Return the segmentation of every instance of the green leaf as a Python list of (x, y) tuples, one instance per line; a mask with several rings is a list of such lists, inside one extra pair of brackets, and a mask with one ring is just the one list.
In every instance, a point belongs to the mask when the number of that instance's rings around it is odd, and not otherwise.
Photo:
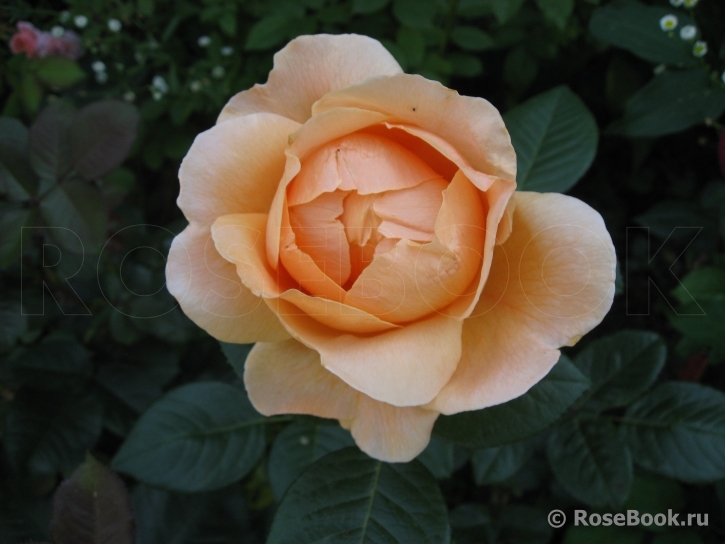
[[(15, 205), (7, 203), (0, 202), (0, 268), (4, 268), (18, 263), (22, 254), (23, 236), (23, 227), (27, 227), (32, 226), (37, 216), (36, 210), (24, 208), (19, 208)], [(25, 236), (25, 244), (27, 245), (30, 237)]]
[(30, 129), (28, 149), (32, 167), (41, 178), (54, 181), (60, 181), (71, 170), (73, 161), (71, 148), (70, 131), (75, 115), (75, 109), (69, 104), (62, 101), (56, 101), (55, 103), (44, 109), (36, 119)]
[(692, 236), (694, 234), (678, 227), (709, 227), (714, 225), (708, 221), (708, 217), (695, 204), (674, 200), (663, 200), (658, 202), (641, 214), (637, 215), (634, 219), (639, 224), (650, 229), (653, 234), (663, 239)]
[(574, 0), (536, 0), (536, 4), (544, 15), (545, 18), (553, 23), (560, 29), (564, 29), (570, 17), (574, 7)]
[(575, 357), (574, 363), (590, 380), (592, 385), (579, 402), (591, 410), (599, 411), (629, 404), (652, 385), (664, 366), (667, 354), (666, 346), (660, 336), (653, 332), (629, 330), (625, 330), (592, 342)]
[(229, 385), (211, 382), (202, 382), (183, 386), (170, 392), (154, 404), (143, 414), (114, 458), (112, 468), (132, 475), (144, 483), (183, 492), (194, 492), (220, 488), (240, 479), (253, 469), (264, 451), (265, 441), (262, 425), (266, 420), (256, 413), (242, 391)]
[(459, 53), (451, 53), (448, 57), (453, 69), (452, 74), (464, 77), (475, 77), (479, 75), (483, 72), (483, 65), (479, 58), (471, 54)]
[(481, 51), (493, 48), (495, 44), (494, 40), (485, 32), (476, 26), (456, 26), (451, 33), (451, 40), (462, 49), (469, 51)]
[(502, 541), (513, 544), (546, 544), (550, 542), (552, 537), (552, 529), (547, 520), (547, 512), (540, 508), (517, 504), (507, 504), (502, 510), (500, 520), (502, 527), (503, 536)]
[(354, 446), (354, 442), (349, 432), (336, 425), (320, 423), (295, 423), (288, 426), (278, 435), (273, 444), (269, 459), (269, 479), (275, 498), (280, 501), (289, 487), (308, 467), (327, 454), (350, 446)]
[(428, 29), (432, 27), (432, 21), (438, 10), (438, 4), (433, 0), (393, 0), (393, 13), (395, 17), (401, 24), (412, 27)]
[(276, 514), (267, 543), (272, 544), (325, 541), (343, 543), (405, 542), (445, 544), (451, 541), (446, 505), (433, 477), (420, 463), (388, 464), (370, 458), (357, 449), (349, 448), (328, 455), (316, 463), (297, 480), (288, 491)]
[(416, 458), (438, 479), (445, 479), (450, 478), (453, 473), (464, 465), (470, 456), (467, 451), (450, 443), (446, 442), (435, 437), (432, 437), (426, 449)]
[(243, 543), (250, 542), (250, 531), (244, 487), (235, 485), (215, 491), (190, 494), (178, 494), (140, 484), (134, 489), (132, 496), (136, 522), (137, 544), (186, 544)]
[(525, 0), (491, 0), (491, 6), (494, 14), (499, 24), (502, 25), (505, 23), (520, 11)]
[(702, 482), (713, 481), (725, 477), (725, 458), (722, 454), (725, 449), (725, 394), (699, 384), (680, 382), (670, 382), (659, 386), (628, 408), (622, 423), (623, 434), (632, 451), (635, 461), (641, 466), (656, 473), (687, 482)]
[(532, 56), (527, 50), (525, 46), (521, 45), (511, 49), (507, 55), (504, 64), (504, 81), (512, 87), (518, 92), (522, 92), (528, 88), (532, 83), (536, 76), (539, 68), (537, 59)]
[[(679, 512), (684, 506), (686, 501), (684, 491), (681, 485), (672, 480), (666, 479), (650, 474), (638, 474), (634, 479), (630, 494), (622, 507), (622, 511), (631, 510), (637, 510), (640, 515), (647, 513), (653, 516), (659, 513), (665, 513), (670, 509), (675, 513)], [(666, 530), (655, 525), (651, 525), (645, 530), (654, 532)]]
[(475, 481), (477, 485), (487, 485), (495, 483), (499, 483), (509, 478), (519, 471), (530, 456), (532, 452), (525, 442), (518, 442), (513, 444), (492, 448), (483, 449), (474, 451), (472, 458), (472, 462)]
[(504, 119), (517, 155), (517, 181), (519, 190), (546, 192), (565, 192), (575, 184), (589, 168), (597, 151), (598, 133), (596, 122), (592, 114), (578, 97), (566, 87), (560, 86), (533, 98), (506, 113)]
[(40, 108), (43, 97), (44, 89), (35, 75), (29, 72), (25, 72), (22, 77), (21, 83), (20, 94), (24, 107), (31, 115), (35, 115)]
[(85, 73), (75, 61), (61, 56), (50, 56), (37, 60), (34, 67), (37, 78), (46, 85), (60, 89), (67, 89), (77, 84), (85, 78)]
[(498, 531), (494, 525), (494, 521), (488, 509), (485, 505), (473, 503), (465, 503), (458, 506), (450, 511), (450, 522), (452, 529), (453, 541), (457, 544), (496, 544)]
[(101, 177), (118, 167), (125, 159), (136, 139), (140, 117), (136, 108), (129, 104), (118, 100), (101, 100), (84, 107), (78, 112), (72, 126), (71, 139), (74, 169), (79, 175), (88, 180), (93, 180)]
[(252, 51), (269, 49), (281, 43), (284, 38), (290, 23), (288, 16), (278, 15), (271, 15), (263, 18), (253, 25), (248, 34), (244, 49)]
[(572, 526), (568, 528), (563, 541), (564, 544), (638, 544), (642, 542), (646, 533), (641, 529), (634, 527), (600, 526)]
[(549, 374), (522, 396), (503, 404), (480, 410), (439, 417), (434, 428), (434, 433), (439, 437), (465, 447), (476, 448), (488, 448), (513, 443), (530, 437), (545, 429), (558, 419), (577, 399), (589, 386), (589, 381), (574, 365), (567, 357), (562, 355)]
[(21, 305), (14, 301), (6, 300), (0, 302), (0, 347), (9, 347), (13, 345), (19, 337), (27, 331), (28, 325), (27, 315), (23, 315)]
[(704, 266), (694, 270), (688, 274), (681, 280), (679, 285), (671, 293), (682, 303), (688, 303), (694, 301), (708, 300), (725, 295), (725, 269), (710, 266)]
[(100, 193), (96, 188), (86, 183), (78, 181), (68, 181), (51, 189), (41, 201), (40, 206), (41, 213), (45, 222), (48, 227), (60, 227), (51, 229), (50, 233), (61, 246), (71, 252), (80, 254), (87, 253), (98, 254), (106, 240), (107, 218)]
[(73, 338), (59, 336), (45, 338), (40, 342), (26, 348), (22, 348), (14, 352), (8, 360), (13, 378), (22, 384), (42, 388), (66, 388), (81, 384), (91, 376), (93, 369), (90, 352), (81, 344)]
[[(633, 0), (626, 0), (609, 4), (595, 9), (590, 20), (589, 30), (594, 37), (606, 43), (628, 50), (643, 59), (655, 63), (685, 66), (696, 66), (699, 62), (691, 53), (691, 42), (680, 39), (678, 32), (665, 32), (660, 28), (661, 17), (674, 13), (671, 8), (662, 6), (647, 6)], [(681, 11), (677, 11), (678, 29), (693, 22)]]
[(92, 448), (101, 432), (103, 421), (103, 407), (94, 396), (89, 395), (78, 398), (65, 398), (57, 393), (22, 391), (9, 406), (4, 442), (9, 458), (16, 468), (20, 470), (26, 468), (32, 473), (49, 474), (71, 470), (81, 461), (86, 452)]
[(633, 478), (632, 458), (629, 449), (618, 438), (615, 427), (611, 422), (595, 420), (581, 420), (575, 417), (564, 421), (550, 434), (547, 449), (547, 455), (551, 468), (560, 484), (574, 497), (591, 506), (598, 507), (608, 506), (617, 507), (623, 503), (629, 494)]
[(24, 200), (35, 194), (38, 183), (37, 178), (30, 165), (28, 150), (28, 130), (18, 119), (7, 117), (0, 117), (0, 194), (7, 194), (11, 200)]
[(397, 43), (403, 50), (409, 63), (413, 67), (419, 66), (423, 61), (425, 54), (425, 43), (422, 34), (418, 29), (407, 27), (402, 27), (398, 30), (397, 37)]
[(130, 498), (122, 480), (109, 469), (88, 454), (85, 462), (73, 472), (71, 476), (60, 485), (55, 494), (53, 504), (53, 514), (50, 529), (54, 544), (134, 544), (134, 524)]
[(725, 336), (722, 332), (725, 328), (725, 298), (716, 298), (683, 305), (679, 307), (676, 315), (670, 314), (668, 316), (671, 325), (684, 335), (686, 339), (699, 345), (713, 347), (725, 354)]
[(353, 0), (352, 5), (352, 12), (355, 13), (365, 14), (372, 13), (382, 10), (391, 0)]
[(711, 86), (708, 74), (705, 70), (699, 68), (691, 70), (665, 72), (655, 77), (630, 98), (626, 105), (624, 117), (607, 127), (607, 133), (618, 134), (633, 137), (655, 137), (679, 132), (698, 124), (705, 123), (707, 119), (717, 119), (725, 109), (725, 88)]

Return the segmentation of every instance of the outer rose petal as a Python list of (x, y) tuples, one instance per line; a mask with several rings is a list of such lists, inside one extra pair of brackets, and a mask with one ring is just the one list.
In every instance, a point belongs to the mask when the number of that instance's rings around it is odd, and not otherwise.
[(260, 413), (268, 416), (287, 413), (309, 414), (321, 417), (338, 419), (345, 427), (350, 428), (358, 446), (372, 457), (388, 462), (407, 462), (416, 457), (428, 444), (432, 427), (439, 413), (415, 407), (400, 408), (376, 401), (350, 387), (321, 365), (319, 354), (294, 340), (284, 342), (256, 344), (250, 353), (245, 364), (244, 380), (251, 402)]
[(295, 340), (288, 340), (283, 342), (265, 343), (257, 343), (248, 355), (244, 369), (244, 381), (251, 402), (260, 413), (267, 416), (287, 413), (308, 414), (326, 418), (351, 419), (355, 417), (357, 400), (355, 391), (333, 374), (324, 369), (320, 363), (319, 354)]
[(169, 254), (166, 268), (167, 288), (178, 301), (185, 314), (199, 326), (221, 341), (237, 343), (249, 343), (257, 341), (278, 341), (289, 337), (276, 316), (261, 299), (252, 294), (240, 281), (234, 266), (222, 258), (216, 250), (208, 228), (190, 224), (181, 234), (174, 238)]
[(374, 76), (399, 74), (403, 71), (390, 53), (377, 40), (361, 35), (321, 35), (301, 36), (293, 40), (274, 56), (274, 66), (265, 85), (256, 85), (251, 89), (239, 93), (230, 100), (222, 111), (217, 122), (221, 123), (237, 116), (260, 112), (273, 112), (302, 123), (311, 116), (312, 105), (328, 92), (344, 88)]
[(272, 270), (266, 262), (264, 243), (267, 214), (234, 214), (219, 217), (211, 229), (216, 250), (221, 257), (236, 266), (236, 272), (243, 285), (257, 296), (272, 299), (279, 297), (292, 303), (294, 307), (285, 309), (292, 315), (312, 316), (319, 321), (339, 329), (362, 334), (382, 331), (398, 327), (360, 310), (325, 298), (310, 296), (296, 289), (296, 285), (283, 273), (283, 269)]
[(313, 106), (313, 113), (317, 115), (334, 107), (350, 107), (376, 111), (399, 119), (433, 133), (456, 150), (479, 172), (513, 181), (516, 174), (516, 158), (508, 132), (497, 109), (484, 99), (462, 96), (438, 83), (417, 75), (399, 74), (389, 77), (373, 78), (359, 84), (325, 95)]
[(343, 422), (344, 426), (348, 426), (359, 448), (372, 457), (388, 462), (407, 462), (412, 460), (427, 447), (434, 424), (440, 413), (416, 407), (396, 407), (372, 399), (360, 393), (356, 418), (351, 422)]
[(197, 136), (181, 165), (179, 176), (181, 188), (177, 203), (189, 221), (210, 225), (220, 216), (235, 213), (268, 213), (285, 165), (285, 149), (290, 135), (299, 128), (299, 124), (281, 116), (264, 113), (234, 119), (227, 123), (215, 126)]
[(610, 308), (613, 299), (616, 257), (611, 239), (599, 214), (581, 201), (564, 195), (519, 192), (515, 194), (516, 202), (512, 231), (506, 243), (496, 247), (490, 274), (482, 295), (471, 317), (465, 321), (463, 333), (463, 352), (458, 368), (450, 381), (428, 407), (446, 414), (478, 409), (505, 402), (521, 395), (547, 374), (559, 357), (558, 347), (572, 344), (598, 324)]
[(453, 375), (461, 355), (461, 341), (462, 321), (438, 313), (396, 329), (389, 330), (373, 335), (358, 336), (328, 327), (306, 315), (301, 315), (285, 300), (267, 300), (291, 335), (320, 354), (322, 365), (355, 389), (377, 400), (396, 406), (417, 406), (430, 402)]

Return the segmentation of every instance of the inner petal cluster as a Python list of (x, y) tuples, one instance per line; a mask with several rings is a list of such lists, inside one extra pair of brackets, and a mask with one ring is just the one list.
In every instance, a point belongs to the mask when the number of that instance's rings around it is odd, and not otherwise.
[[(287, 189), (288, 217), (297, 248), (309, 256), (322, 272), (344, 290), (351, 289), (362, 273), (377, 257), (390, 251), (402, 240), (423, 244), (433, 241), (436, 222), (449, 182), (409, 149), (384, 136), (364, 133), (355, 133), (329, 143), (311, 155), (302, 165), (300, 172)], [(290, 272), (294, 278), (296, 273), (293, 266)], [(295, 278), (302, 283), (304, 278)]]

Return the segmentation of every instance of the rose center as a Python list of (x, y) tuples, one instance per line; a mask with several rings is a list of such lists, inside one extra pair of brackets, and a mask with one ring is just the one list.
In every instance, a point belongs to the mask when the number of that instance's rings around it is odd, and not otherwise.
[(362, 272), (377, 256), (390, 250), (403, 239), (422, 243), (430, 242), (434, 238), (436, 220), (448, 182), (410, 150), (385, 137), (362, 133), (355, 133), (330, 143), (315, 152), (303, 162), (300, 172), (290, 185), (287, 192), (289, 218), (297, 247), (308, 255), (323, 272), (339, 285), (349, 289)]

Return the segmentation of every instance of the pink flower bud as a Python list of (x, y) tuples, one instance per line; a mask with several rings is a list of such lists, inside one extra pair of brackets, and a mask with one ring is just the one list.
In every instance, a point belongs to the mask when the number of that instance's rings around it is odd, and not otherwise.
[(9, 43), (11, 51), (16, 54), (19, 53), (24, 53), (30, 58), (34, 58), (38, 57), (37, 49), (40, 42), (44, 40), (41, 39), (41, 32), (30, 23), (26, 22), (18, 22), (17, 27), (18, 31), (11, 39)]

